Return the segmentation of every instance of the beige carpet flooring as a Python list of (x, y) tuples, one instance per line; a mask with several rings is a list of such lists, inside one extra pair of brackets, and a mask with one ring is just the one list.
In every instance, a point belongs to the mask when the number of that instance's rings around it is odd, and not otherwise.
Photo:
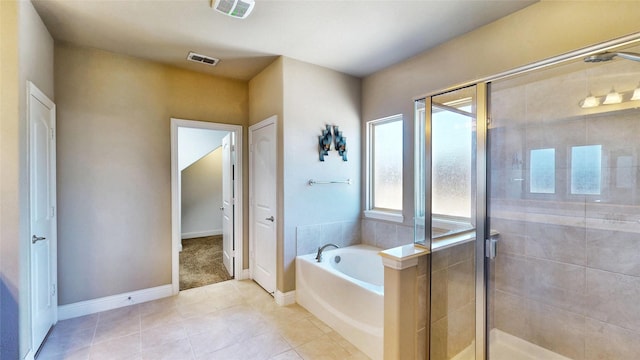
[(222, 262), (222, 235), (189, 239), (182, 239), (183, 249), (180, 253), (179, 258), (180, 263), (179, 276), (180, 290), (184, 290), (229, 280), (231, 279)]

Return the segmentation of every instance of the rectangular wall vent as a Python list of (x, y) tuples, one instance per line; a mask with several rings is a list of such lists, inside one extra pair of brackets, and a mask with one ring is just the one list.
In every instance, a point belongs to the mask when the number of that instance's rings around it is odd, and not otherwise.
[(203, 55), (192, 52), (190, 52), (187, 57), (187, 60), (200, 63), (211, 66), (213, 66), (217, 65), (220, 60), (219, 59)]
[(216, 10), (225, 14), (229, 16), (241, 19), (245, 19), (249, 15), (253, 9), (255, 4), (255, 0), (212, 0), (211, 6)]

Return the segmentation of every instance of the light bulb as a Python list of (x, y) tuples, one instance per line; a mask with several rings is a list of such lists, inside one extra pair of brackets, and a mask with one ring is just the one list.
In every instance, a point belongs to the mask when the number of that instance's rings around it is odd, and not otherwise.
[(633, 92), (632, 96), (630, 100), (640, 100), (640, 83), (638, 86)]
[(594, 96), (590, 93), (589, 94), (589, 95), (579, 103), (580, 107), (585, 108), (590, 108), (597, 107), (599, 104), (599, 99)]
[(612, 87), (612, 89), (606, 96), (603, 102), (603, 104), (607, 105), (612, 104), (617, 104), (622, 102), (622, 98), (621, 94), (617, 92)]

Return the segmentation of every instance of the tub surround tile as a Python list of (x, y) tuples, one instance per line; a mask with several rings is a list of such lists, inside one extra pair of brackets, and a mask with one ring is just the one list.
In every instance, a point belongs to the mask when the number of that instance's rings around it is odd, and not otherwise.
[(375, 228), (375, 235), (376, 247), (384, 249), (388, 249), (393, 248), (399, 246), (397, 235), (397, 225), (383, 222), (377, 222)]
[(346, 222), (342, 222), (342, 234), (341, 238), (343, 242), (343, 246), (347, 246), (359, 244), (361, 240), (361, 230), (360, 221), (348, 221)]
[(296, 255), (302, 255), (315, 253), (319, 247), (331, 242), (341, 247), (344, 247), (361, 243), (361, 224), (359, 220), (355, 221), (347, 221), (327, 223), (320, 224), (302, 225), (296, 227)]
[(401, 225), (396, 225), (397, 229), (397, 240), (399, 245), (408, 244), (414, 243), (414, 231), (413, 227)]
[(341, 242), (344, 240), (342, 236), (342, 223), (335, 222), (337, 223), (331, 223), (321, 224), (320, 234), (319, 239), (322, 245), (323, 244)]
[(320, 239), (321, 225), (307, 225), (303, 226), (299, 226), (296, 228), (297, 254), (300, 255), (309, 254), (315, 252), (321, 241)]
[(362, 243), (367, 245), (376, 246), (375, 237), (376, 231), (375, 227), (377, 222), (373, 220), (369, 219), (363, 219), (361, 226), (362, 239)]

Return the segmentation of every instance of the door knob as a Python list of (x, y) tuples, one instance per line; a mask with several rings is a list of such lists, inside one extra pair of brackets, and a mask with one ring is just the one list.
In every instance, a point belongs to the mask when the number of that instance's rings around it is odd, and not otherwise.
[(274, 220), (274, 216), (271, 216), (265, 219), (266, 220), (273, 222), (274, 222), (275, 218)]
[(224, 207), (220, 207), (220, 210), (223, 211), (224, 209)]
[(32, 238), (32, 244), (34, 244), (39, 241), (45, 240), (47, 238), (45, 237), (39, 237), (35, 235), (33, 235)]

